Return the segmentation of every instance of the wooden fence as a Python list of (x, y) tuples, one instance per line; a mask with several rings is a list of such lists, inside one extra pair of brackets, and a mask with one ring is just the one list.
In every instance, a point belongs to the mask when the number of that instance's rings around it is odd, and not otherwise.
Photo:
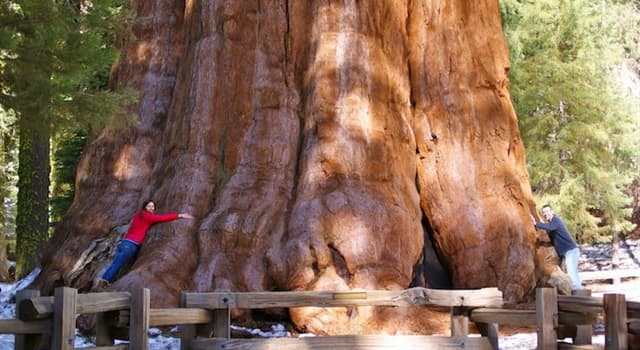
[[(470, 321), (491, 323), (514, 326), (537, 326), (537, 349), (602, 349), (602, 346), (592, 345), (593, 324), (603, 319), (605, 328), (605, 344), (604, 349), (640, 349), (637, 337), (640, 333), (640, 303), (634, 302), (626, 302), (624, 294), (606, 294), (602, 297), (591, 297), (589, 290), (574, 291), (575, 295), (570, 296), (558, 295), (555, 288), (538, 288), (536, 292), (536, 301), (535, 310), (517, 310), (478, 308), (471, 310)], [(564, 342), (565, 338), (572, 338), (572, 343)]]
[(468, 337), (463, 318), (456, 313), (452, 313), (452, 336), (398, 336), (354, 335), (335, 337), (288, 338), (270, 339), (229, 339), (229, 312), (232, 308), (253, 309), (312, 306), (317, 307), (372, 306), (404, 307), (429, 305), (450, 307), (454, 310), (464, 310), (476, 307), (499, 307), (503, 304), (501, 292), (495, 288), (489, 288), (477, 290), (438, 290), (422, 288), (413, 288), (408, 290), (398, 291), (359, 291), (337, 292), (270, 292), (248, 293), (183, 293), (183, 304), (189, 308), (202, 308), (214, 311), (216, 323), (211, 326), (214, 338), (207, 337), (206, 331), (198, 338), (190, 341), (191, 349), (197, 350), (212, 349), (287, 349), (298, 349), (302, 347), (309, 349), (427, 349), (443, 347), (466, 349), (493, 349), (488, 337)]
[[(148, 331), (150, 327), (180, 325), (181, 349), (276, 349), (283, 350), (304, 348), (309, 350), (326, 349), (420, 349), (443, 348), (476, 349), (498, 349), (498, 325), (525, 326), (537, 326), (538, 349), (601, 349), (591, 344), (592, 326), (599, 317), (604, 317), (606, 345), (604, 349), (621, 349), (634, 348), (633, 337), (640, 332), (640, 303), (626, 302), (623, 294), (608, 294), (601, 298), (587, 296), (557, 296), (554, 288), (537, 289), (535, 310), (518, 310), (502, 309), (502, 293), (494, 288), (475, 290), (438, 290), (419, 288), (397, 291), (296, 292), (196, 293), (185, 292), (182, 296), (182, 307), (169, 309), (153, 309), (149, 307), (150, 293), (149, 289), (141, 289), (131, 294), (125, 292), (78, 294), (74, 288), (56, 288), (54, 297), (39, 297), (35, 291), (22, 291), (17, 297), (17, 319), (0, 320), (0, 333), (16, 335), (16, 350), (44, 349), (74, 350), (76, 315), (81, 314), (96, 314), (96, 346), (88, 349), (99, 350), (148, 349)], [(301, 307), (306, 306), (323, 307), (370, 306), (405, 307), (422, 307), (430, 305), (447, 306), (451, 309), (451, 336), (365, 336), (357, 335), (296, 338), (234, 339), (230, 337), (230, 312), (232, 308), (252, 309)], [(470, 336), (468, 322), (475, 322), (482, 336)], [(114, 345), (114, 339), (129, 340), (128, 344)], [(573, 345), (557, 340), (573, 337)]]
[(623, 279), (627, 279), (640, 278), (640, 269), (617, 269), (615, 270), (587, 271), (579, 272), (579, 276), (583, 282), (588, 281), (604, 281), (611, 284), (607, 285), (599, 285), (597, 289), (605, 292), (613, 292), (620, 288)]

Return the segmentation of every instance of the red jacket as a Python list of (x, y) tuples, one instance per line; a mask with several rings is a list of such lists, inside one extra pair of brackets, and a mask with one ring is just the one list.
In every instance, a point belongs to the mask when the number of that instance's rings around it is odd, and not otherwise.
[(132, 222), (124, 238), (132, 241), (140, 245), (141, 245), (150, 227), (155, 223), (171, 221), (178, 219), (178, 213), (154, 214), (144, 210), (143, 210), (136, 213), (133, 218)]

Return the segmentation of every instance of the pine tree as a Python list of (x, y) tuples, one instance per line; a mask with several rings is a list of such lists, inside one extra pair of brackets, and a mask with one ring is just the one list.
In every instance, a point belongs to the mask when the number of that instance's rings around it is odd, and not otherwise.
[(1, 11), (0, 16), (0, 41), (3, 45), (0, 54), (1, 67), (0, 84), (3, 88), (0, 98), (0, 105), (16, 112), (19, 132), (18, 210), (16, 219), (17, 253), (17, 276), (24, 275), (36, 265), (38, 248), (48, 237), (48, 206), (50, 164), (49, 159), (51, 137), (57, 131), (74, 126), (105, 124), (109, 117), (116, 116), (122, 104), (131, 100), (131, 95), (93, 89), (96, 72), (105, 71), (115, 59), (116, 52), (109, 43), (113, 23), (118, 23), (112, 17), (118, 14), (119, 1), (109, 0), (77, 1), (0, 0)]
[(634, 226), (626, 219), (630, 213), (630, 198), (624, 189), (638, 171), (640, 110), (624, 79), (628, 79), (629, 69), (640, 56), (637, 43), (640, 36), (640, 13), (631, 1), (589, 0), (541, 0), (537, 1), (503, 0), (501, 4), (504, 28), (510, 48), (511, 58), (510, 78), (512, 98), (514, 102), (527, 155), (532, 187), (539, 202), (550, 203), (559, 211), (580, 241), (610, 241), (618, 232), (627, 232)]

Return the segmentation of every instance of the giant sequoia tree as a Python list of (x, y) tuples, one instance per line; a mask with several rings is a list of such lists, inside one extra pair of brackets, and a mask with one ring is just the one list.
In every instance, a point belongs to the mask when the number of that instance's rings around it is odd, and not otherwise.
[[(113, 72), (112, 84), (137, 88), (141, 93), (136, 109), (140, 123), (123, 133), (105, 129), (86, 149), (78, 167), (74, 202), (52, 237), (42, 259), (43, 270), (34, 285), (49, 293), (58, 284), (86, 287), (104, 265), (104, 256), (144, 198), (154, 197), (159, 211), (193, 212), (200, 220), (163, 224), (152, 229), (134, 265), (112, 285), (113, 289), (151, 288), (153, 305), (177, 305), (180, 290), (293, 290), (400, 289), (418, 285), (435, 286), (430, 270), (420, 267), (436, 253), (454, 288), (500, 287), (508, 301), (518, 301), (532, 291), (542, 269), (536, 261), (536, 234), (529, 219), (533, 206), (520, 136), (508, 89), (508, 54), (501, 26), (497, 0), (353, 1), (276, 1), (242, 0), (210, 1), (134, 0), (131, 7), (136, 16), (132, 38)], [(291, 310), (293, 322), (310, 330), (334, 333), (361, 328), (393, 331), (410, 326), (411, 318), (394, 319), (393, 310), (302, 309)]]

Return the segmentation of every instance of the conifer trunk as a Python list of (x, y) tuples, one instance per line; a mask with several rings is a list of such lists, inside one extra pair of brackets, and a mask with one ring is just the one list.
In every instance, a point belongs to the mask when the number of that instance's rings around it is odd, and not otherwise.
[(35, 109), (29, 114), (23, 114), (19, 121), (19, 128), (20, 142), (19, 149), (18, 188), (16, 224), (16, 277), (21, 278), (37, 266), (40, 258), (39, 253), (43, 245), (49, 237), (48, 216), (49, 172), (50, 172), (49, 155), (50, 130), (46, 122), (42, 124), (41, 119), (47, 120), (46, 115), (39, 110)]

